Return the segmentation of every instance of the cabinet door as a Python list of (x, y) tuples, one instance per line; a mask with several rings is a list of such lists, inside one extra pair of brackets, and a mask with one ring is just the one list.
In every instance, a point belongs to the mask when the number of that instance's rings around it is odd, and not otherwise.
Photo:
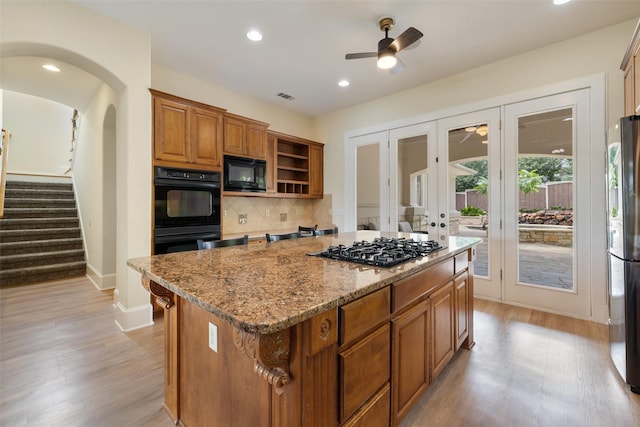
[(179, 103), (157, 97), (154, 97), (154, 157), (156, 160), (186, 163), (190, 161), (190, 149), (189, 139), (190, 129), (188, 125), (189, 121), (189, 108)]
[(392, 320), (392, 418), (397, 426), (406, 415), (430, 384), (429, 355), (429, 300), (422, 302), (402, 315)]
[(640, 114), (640, 43), (636, 49), (636, 53), (633, 59), (633, 76), (634, 96), (633, 111), (628, 114), (631, 115), (635, 115)]
[(316, 197), (323, 197), (323, 147), (311, 146), (309, 148), (309, 159), (308, 163), (309, 175), (309, 195)]
[(469, 310), (468, 273), (464, 273), (454, 279), (455, 295), (455, 308), (456, 316), (455, 320), (456, 338), (456, 343), (455, 350), (459, 349), (463, 342), (468, 336), (468, 332), (469, 320), (468, 322)]
[(431, 302), (432, 320), (431, 326), (432, 348), (432, 374), (431, 378), (435, 379), (453, 356), (455, 346), (454, 331), (454, 282), (450, 281), (430, 297)]
[(246, 140), (245, 144), (246, 154), (249, 157), (257, 159), (266, 159), (266, 140), (267, 136), (266, 129), (262, 126), (252, 124), (248, 124), (246, 128)]
[(349, 348), (339, 354), (339, 359), (341, 376), (340, 387), (340, 422), (344, 422), (348, 419), (364, 404), (371, 399), (382, 386), (389, 381), (390, 371), (390, 334), (389, 323), (386, 324)]
[(632, 58), (629, 62), (624, 72), (624, 115), (627, 116), (635, 114), (634, 111), (636, 103), (635, 100), (635, 70), (634, 61)]
[(235, 118), (225, 117), (224, 122), (223, 154), (227, 154), (245, 156), (245, 147), (244, 149), (246, 127), (244, 122)]
[(202, 109), (194, 108), (191, 115), (191, 146), (192, 162), (201, 165), (211, 166), (216, 169), (220, 169), (222, 165), (220, 143), (222, 136), (222, 130), (221, 126), (222, 118), (221, 114)]

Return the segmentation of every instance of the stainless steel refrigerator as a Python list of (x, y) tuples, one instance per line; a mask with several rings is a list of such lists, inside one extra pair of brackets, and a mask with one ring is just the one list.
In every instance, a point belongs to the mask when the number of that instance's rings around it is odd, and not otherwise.
[(640, 115), (620, 118), (620, 138), (612, 138), (607, 147), (608, 166), (607, 184), (608, 194), (608, 241), (609, 277), (608, 283), (609, 301), (609, 331), (611, 359), (624, 381), (631, 386), (632, 391), (640, 394)]

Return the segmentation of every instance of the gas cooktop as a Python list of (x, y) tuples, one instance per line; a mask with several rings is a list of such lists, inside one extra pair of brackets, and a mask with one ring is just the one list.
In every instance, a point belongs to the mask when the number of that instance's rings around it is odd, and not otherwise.
[(393, 238), (377, 237), (372, 242), (364, 241), (356, 241), (350, 246), (345, 245), (329, 246), (325, 251), (309, 254), (310, 255), (374, 266), (379, 267), (391, 267), (406, 261), (424, 256), (445, 248), (434, 240), (422, 241), (418, 241), (408, 238)]

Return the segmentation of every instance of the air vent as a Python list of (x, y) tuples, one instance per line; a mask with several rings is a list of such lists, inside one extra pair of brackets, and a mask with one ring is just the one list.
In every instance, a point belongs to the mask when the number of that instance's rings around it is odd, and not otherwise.
[(294, 97), (288, 94), (281, 92), (282, 93), (278, 93), (277, 96), (287, 100), (291, 101), (295, 99)]

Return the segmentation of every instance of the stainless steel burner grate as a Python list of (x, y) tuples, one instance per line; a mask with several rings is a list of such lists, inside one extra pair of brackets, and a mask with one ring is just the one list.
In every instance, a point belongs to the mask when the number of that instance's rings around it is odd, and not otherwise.
[(432, 240), (426, 241), (418, 241), (408, 238), (390, 238), (381, 237), (373, 239), (373, 242), (361, 241), (356, 241), (350, 246), (342, 245), (330, 246), (324, 251), (310, 255), (380, 267), (391, 267), (406, 261), (424, 256), (444, 248), (437, 242)]

